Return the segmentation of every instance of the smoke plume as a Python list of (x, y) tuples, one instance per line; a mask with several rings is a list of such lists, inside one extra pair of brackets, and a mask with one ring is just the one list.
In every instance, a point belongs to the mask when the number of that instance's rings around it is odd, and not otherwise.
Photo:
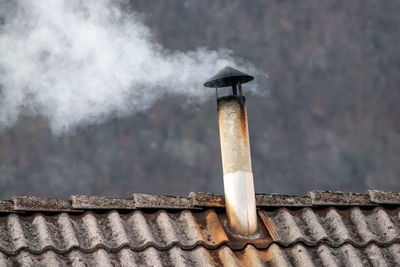
[(97, 0), (74, 1), (60, 0), (32, 1), (26, 0), (14, 1), (0, 0), (0, 127), (12, 126), (20, 114), (41, 115), (49, 118), (51, 129), (58, 134), (78, 126), (93, 123), (99, 123), (111, 117), (126, 115), (147, 109), (157, 99), (165, 94), (181, 94), (202, 101), (213, 92), (203, 88), (202, 83), (225, 65), (236, 67), (255, 75), (260, 74), (252, 65), (234, 57), (231, 52), (225, 49), (214, 51), (202, 48), (189, 52), (170, 51), (155, 42), (148, 28), (143, 23), (139, 14), (121, 10), (121, 1)]

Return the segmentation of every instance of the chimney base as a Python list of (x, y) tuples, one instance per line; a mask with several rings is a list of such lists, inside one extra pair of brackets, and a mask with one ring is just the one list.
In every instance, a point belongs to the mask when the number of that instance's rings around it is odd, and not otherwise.
[(229, 226), (233, 233), (243, 236), (249, 236), (255, 234), (257, 231), (257, 219), (255, 197), (253, 178), (253, 173), (246, 171), (236, 171), (236, 172), (225, 174), (223, 178), (224, 180), (224, 185), (226, 209)]

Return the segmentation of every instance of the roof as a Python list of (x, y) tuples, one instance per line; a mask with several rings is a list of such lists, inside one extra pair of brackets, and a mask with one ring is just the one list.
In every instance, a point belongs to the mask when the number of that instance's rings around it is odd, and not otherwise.
[(0, 261), (6, 265), (49, 266), (182, 266), (262, 266), (266, 265), (277, 266), (400, 266), (400, 194), (370, 190), (366, 194), (314, 191), (305, 196), (295, 196), (268, 194), (257, 194), (259, 232), (256, 238), (241, 239), (232, 235), (227, 227), (223, 196), (203, 193), (191, 193), (187, 198), (179, 197), (135, 194), (130, 198), (113, 198), (89, 196), (72, 196), (70, 200), (29, 197), (15, 197), (11, 200), (0, 201)]

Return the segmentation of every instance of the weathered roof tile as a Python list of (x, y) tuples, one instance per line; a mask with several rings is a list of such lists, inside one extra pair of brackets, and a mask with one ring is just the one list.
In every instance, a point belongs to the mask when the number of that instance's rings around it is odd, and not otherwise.
[[(255, 194), (256, 202), (257, 207), (267, 207), (290, 206), (297, 207), (312, 206), (311, 198), (307, 196), (286, 195), (274, 194)], [(193, 206), (202, 207), (225, 207), (225, 200), (223, 195), (219, 195), (215, 194), (207, 193), (191, 192), (188, 198), (192, 200)]]
[(14, 210), (14, 206), (13, 201), (7, 200), (0, 200), (0, 212), (10, 212)]
[(308, 247), (300, 243), (286, 249), (273, 243), (266, 253), (265, 259), (268, 266), (361, 266), (399, 266), (399, 250), (400, 248), (398, 244), (393, 244), (386, 247), (379, 247), (374, 242), (362, 248), (355, 247), (350, 244), (346, 244), (338, 248), (330, 247), (324, 244), (319, 245), (315, 247)]
[(95, 196), (79, 195), (72, 195), (71, 197), (72, 203), (72, 207), (76, 209), (135, 209), (135, 204), (133, 198), (115, 198)]
[(0, 251), (7, 254), (15, 254), (22, 249), (27, 249), (31, 253), (41, 253), (46, 250), (50, 249), (64, 254), (75, 247), (79, 247), (81, 251), (90, 252), (99, 247), (106, 248), (115, 251), (127, 245), (136, 252), (151, 246), (164, 250), (176, 244), (183, 249), (191, 249), (199, 244), (209, 248), (215, 248), (229, 241), (219, 217), (214, 210), (207, 210), (195, 213), (187, 210), (183, 210), (177, 213), (167, 213), (166, 211), (154, 212), (133, 211), (125, 214), (112, 210), (106, 213), (96, 213), (89, 211), (79, 215), (71, 215), (64, 213), (49, 215), (38, 213), (27, 216), (22, 216), (15, 214), (10, 214), (0, 219)]
[(399, 204), (400, 202), (400, 193), (398, 192), (386, 192), (375, 190), (368, 190), (368, 195), (370, 199), (371, 202), (381, 204)]
[(299, 207), (311, 206), (312, 205), (311, 201), (311, 197), (306, 196), (286, 195), (272, 194), (256, 194), (256, 205), (259, 207), (276, 207), (283, 206), (290, 207), (290, 206), (294, 207), (298, 206)]
[(356, 206), (360, 205), (364, 206), (369, 205), (375, 205), (371, 203), (367, 194), (355, 193), (336, 192), (328, 191), (312, 191), (307, 194), (311, 199), (312, 205), (332, 206), (342, 206), (340, 205), (346, 206), (350, 205), (351, 206)]
[(204, 207), (224, 207), (225, 205), (225, 200), (223, 195), (219, 195), (215, 194), (198, 192), (191, 192), (189, 195), (189, 199), (193, 200), (192, 201), (193, 206)]
[(199, 245), (191, 250), (183, 250), (176, 245), (166, 250), (158, 250), (152, 246), (140, 251), (135, 251), (127, 247), (121, 248), (117, 253), (104, 248), (99, 248), (86, 254), (77, 248), (62, 254), (49, 250), (39, 254), (31, 254), (24, 250), (15, 255), (6, 255), (0, 252), (0, 260), (7, 266), (19, 265), (26, 266), (103, 266), (271, 266), (275, 267), (290, 266), (399, 266), (399, 244), (393, 244), (386, 247), (380, 247), (372, 243), (363, 248), (359, 248), (346, 244), (336, 249), (322, 244), (315, 247), (308, 247), (300, 243), (290, 247), (282, 247), (273, 243), (269, 249), (260, 250), (251, 245), (242, 250), (236, 251), (225, 245), (211, 251)]
[(177, 196), (170, 196), (166, 195), (162, 196), (146, 194), (141, 194), (137, 193), (132, 195), (135, 202), (135, 208), (144, 208), (167, 209), (196, 209), (189, 200), (189, 199)]
[(63, 211), (68, 211), (73, 212), (71, 211), (79, 212), (79, 210), (75, 210), (72, 206), (70, 201), (66, 200), (62, 200), (51, 198), (46, 198), (27, 196), (16, 196), (12, 198), (13, 204), (13, 209), (16, 211), (54, 211), (58, 212)]
[(361, 209), (358, 207), (343, 209), (327, 208), (320, 210), (313, 210), (310, 208), (303, 208), (299, 210), (290, 210), (282, 208), (273, 211), (265, 210), (262, 211), (261, 217), (265, 224), (274, 241), (284, 246), (290, 246), (299, 242), (312, 246), (322, 243), (328, 244), (333, 247), (337, 247), (341, 246), (345, 243), (350, 243), (355, 246), (360, 247), (365, 246), (369, 243), (374, 242), (380, 245), (384, 246), (394, 242), (400, 242), (400, 208), (393, 209), (389, 210), (378, 207), (372, 209)]

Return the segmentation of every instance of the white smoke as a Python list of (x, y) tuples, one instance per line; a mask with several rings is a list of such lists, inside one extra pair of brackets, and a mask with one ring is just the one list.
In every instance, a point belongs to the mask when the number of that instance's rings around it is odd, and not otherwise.
[(121, 2), (116, 3), (109, 0), (90, 0), (80, 1), (62, 0), (14, 1), (0, 0), (0, 52), (0, 127), (13, 125), (21, 113), (32, 115), (42, 115), (48, 117), (53, 131), (59, 133), (83, 124), (98, 123), (112, 117), (130, 114), (145, 109), (165, 93), (182, 94), (203, 100), (211, 90), (204, 89), (202, 83), (225, 65), (230, 65), (253, 74), (258, 72), (251, 64), (235, 59), (229, 50), (212, 51), (202, 48), (187, 53), (170, 51), (155, 43), (149, 30), (143, 23), (138, 14), (124, 12), (120, 7)]

